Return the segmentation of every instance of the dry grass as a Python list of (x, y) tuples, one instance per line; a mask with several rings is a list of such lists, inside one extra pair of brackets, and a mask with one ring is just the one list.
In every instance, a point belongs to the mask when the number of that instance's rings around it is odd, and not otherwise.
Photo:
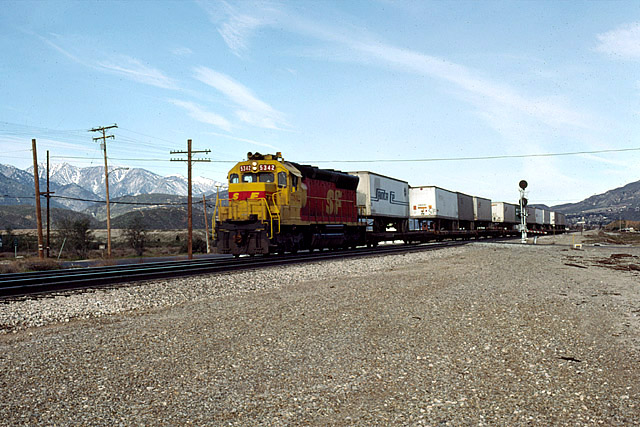
[[(146, 242), (143, 257), (177, 256), (186, 254), (187, 231), (183, 230), (147, 230), (146, 235)], [(122, 230), (114, 229), (112, 233), (112, 258), (138, 258), (134, 249), (130, 247)], [(12, 247), (11, 250), (6, 252), (0, 252), (0, 273), (19, 268), (7, 266), (15, 261)], [(21, 243), (17, 254), (26, 258), (37, 257), (37, 244), (33, 243), (27, 248)], [(91, 249), (85, 259), (98, 260), (104, 260), (104, 265), (108, 265), (106, 254), (106, 249)], [(36, 240), (36, 230), (13, 230), (14, 234), (19, 237), (22, 243), (29, 237), (34, 243)], [(93, 247), (100, 245), (106, 245), (106, 230), (94, 230), (94, 242)], [(61, 255), (60, 261), (78, 260), (80, 258), (67, 246)], [(60, 239), (53, 238), (51, 246), (51, 259), (57, 259), (61, 244)], [(205, 238), (204, 230), (193, 230), (194, 243)]]
[(37, 258), (28, 258), (26, 259), (21, 259), (13, 261), (6, 261), (0, 264), (0, 274), (11, 273), (15, 273), (35, 271), (43, 271), (56, 270), (61, 268), (60, 264), (56, 261), (52, 259), (41, 260)]
[(595, 235), (589, 236), (584, 239), (584, 243), (587, 244), (601, 243), (617, 245), (623, 245), (640, 246), (640, 233), (630, 232), (606, 232), (601, 230)]

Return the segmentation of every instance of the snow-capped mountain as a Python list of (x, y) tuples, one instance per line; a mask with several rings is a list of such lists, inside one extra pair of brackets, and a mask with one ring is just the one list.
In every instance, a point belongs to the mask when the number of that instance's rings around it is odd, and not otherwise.
[[(141, 168), (133, 168), (129, 169), (110, 167), (109, 179), (110, 197), (117, 197), (127, 195), (132, 195), (158, 193), (180, 195), (187, 195), (187, 178), (181, 175), (170, 175), (165, 177)], [(50, 181), (61, 185), (76, 184), (101, 197), (105, 197), (104, 167), (98, 166), (81, 168), (63, 162), (50, 168)], [(208, 178), (200, 177), (194, 177), (192, 190), (194, 194), (213, 194), (216, 190), (216, 184), (226, 189), (226, 183), (220, 183)], [(41, 179), (45, 178), (46, 172), (45, 167), (41, 166), (38, 171)], [(32, 173), (33, 168), (29, 167), (26, 171)]]
[(23, 170), (17, 168), (11, 165), (0, 164), (0, 174), (1, 174), (19, 184), (25, 185), (29, 185), (33, 188), (33, 174)]
[[(74, 210), (84, 209), (89, 205), (91, 200), (104, 200), (106, 195), (104, 167), (96, 166), (80, 168), (66, 163), (50, 165), (50, 182), (51, 191), (56, 191), (55, 195), (85, 200), (74, 200), (55, 197), (56, 201)], [(122, 196), (159, 193), (186, 196), (188, 188), (187, 178), (180, 175), (171, 175), (164, 177), (141, 168), (110, 168), (109, 179), (109, 191), (111, 199)], [(30, 194), (33, 195), (33, 167), (23, 170), (7, 165), (0, 165), (0, 173), (10, 180), (14, 181), (31, 189)], [(214, 194), (219, 186), (220, 190), (227, 189), (227, 184), (203, 177), (193, 177), (192, 190), (194, 195)], [(45, 191), (46, 179), (46, 165), (39, 165), (38, 172), (40, 177), (41, 191)]]

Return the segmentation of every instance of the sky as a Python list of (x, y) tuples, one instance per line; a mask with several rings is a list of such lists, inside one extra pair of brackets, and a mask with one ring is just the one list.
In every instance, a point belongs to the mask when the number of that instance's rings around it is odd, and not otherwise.
[[(193, 139), (193, 150), (212, 150), (195, 156), (212, 160), (194, 164), (194, 174), (225, 182), (228, 170), (250, 152), (281, 153), (287, 160), (345, 171), (367, 170), (406, 181), (413, 186), (432, 185), (498, 201), (516, 201), (519, 180), (526, 179), (529, 202), (553, 205), (578, 201), (640, 179), (640, 2), (634, 1), (336, 1), (15, 1), (2, 0), (0, 14), (0, 162), (24, 169), (32, 165), (31, 138), (36, 138), (40, 163), (50, 150), (51, 162), (85, 166), (103, 166), (103, 155), (92, 128), (117, 124), (107, 145), (110, 167), (142, 167), (162, 175), (186, 174), (186, 162), (171, 162), (170, 150), (186, 150), (187, 139)], [(579, 152), (584, 154), (536, 156)]]

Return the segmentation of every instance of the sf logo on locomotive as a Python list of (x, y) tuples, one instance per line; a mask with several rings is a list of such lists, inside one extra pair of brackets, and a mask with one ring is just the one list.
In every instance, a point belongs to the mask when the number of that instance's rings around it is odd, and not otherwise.
[(342, 206), (342, 191), (336, 190), (335, 191), (330, 189), (327, 193), (327, 197), (326, 212), (328, 215), (337, 214)]

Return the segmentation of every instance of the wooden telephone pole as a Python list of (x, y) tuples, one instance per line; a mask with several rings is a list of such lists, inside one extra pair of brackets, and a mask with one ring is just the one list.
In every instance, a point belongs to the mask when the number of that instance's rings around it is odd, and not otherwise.
[(110, 213), (109, 190), (109, 176), (107, 162), (107, 146), (106, 142), (107, 138), (115, 138), (114, 135), (106, 135), (106, 130), (119, 127), (115, 124), (105, 127), (97, 127), (90, 130), (90, 132), (101, 132), (102, 136), (93, 138), (94, 141), (102, 140), (101, 147), (103, 149), (104, 155), (105, 182), (106, 188), (106, 199), (107, 221), (107, 257), (111, 259), (111, 228)]
[(42, 218), (41, 206), (40, 201), (39, 180), (38, 165), (37, 160), (36, 139), (32, 139), (32, 146), (34, 165), (34, 176), (35, 190), (36, 212), (37, 225), (38, 241), (38, 254), (40, 260), (44, 259), (43, 241)]
[[(187, 151), (170, 151), (170, 154), (187, 154), (187, 158), (186, 160), (188, 167), (188, 259), (193, 259), (192, 248), (192, 162), (210, 162), (210, 159), (192, 159), (192, 153), (210, 153), (210, 149), (195, 151), (192, 150), (192, 139), (187, 139)], [(176, 159), (172, 158), (171, 161), (185, 161), (185, 159)]]

